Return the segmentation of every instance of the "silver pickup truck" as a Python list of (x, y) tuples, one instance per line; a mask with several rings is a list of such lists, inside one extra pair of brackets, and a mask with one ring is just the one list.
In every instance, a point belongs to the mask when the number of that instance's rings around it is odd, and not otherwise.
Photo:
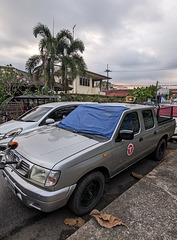
[(105, 182), (128, 167), (153, 152), (154, 160), (161, 160), (165, 151), (167, 142), (174, 133), (175, 123), (170, 109), (168, 114), (160, 116), (159, 109), (156, 113), (154, 107), (134, 104), (118, 103), (114, 104), (108, 103), (107, 104), (83, 105), (79, 106), (56, 126), (46, 126), (45, 128), (26, 133), (14, 138), (10, 144), (1, 163), (1, 168), (3, 168), (3, 176), (12, 190), (27, 206), (32, 207), (45, 212), (50, 212), (67, 204), (74, 213), (78, 215), (82, 215), (92, 210), (96, 205), (103, 194)]

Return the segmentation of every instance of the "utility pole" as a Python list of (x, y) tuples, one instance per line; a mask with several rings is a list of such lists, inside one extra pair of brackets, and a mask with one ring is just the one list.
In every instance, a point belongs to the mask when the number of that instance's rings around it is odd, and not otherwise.
[(108, 63), (107, 65), (107, 69), (104, 71), (107, 72), (107, 90), (108, 90), (109, 78), (108, 80), (109, 75), (109, 71), (110, 72), (112, 71), (108, 69)]

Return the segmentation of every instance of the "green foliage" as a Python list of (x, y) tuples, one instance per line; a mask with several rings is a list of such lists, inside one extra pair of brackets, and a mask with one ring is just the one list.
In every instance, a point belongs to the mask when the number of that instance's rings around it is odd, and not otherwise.
[(2, 82), (0, 82), (0, 102), (2, 102), (4, 101), (5, 98), (6, 100), (7, 94), (5, 91), (4, 86)]
[(156, 96), (156, 91), (158, 90), (156, 86), (151, 85), (150, 87), (142, 87), (134, 88), (133, 90), (129, 90), (127, 95), (132, 95), (130, 96), (136, 97), (136, 101), (139, 102), (143, 102), (147, 101), (148, 98), (155, 98)]
[(22, 94), (24, 93), (24, 89), (28, 89), (30, 86), (29, 82), (24, 76), (24, 74), (18, 71), (17, 71), (11, 64), (4, 67), (0, 67), (0, 92), (1, 92), (0, 96), (2, 100), (7, 96), (9, 96), (13, 97), (16, 95)]
[(100, 103), (109, 102), (125, 102), (125, 98), (115, 97), (116, 96), (112, 97), (112, 96), (107, 97), (109, 96), (95, 95), (91, 95), (75, 94), (68, 94), (64, 92), (61, 92), (60, 95), (61, 101), (73, 101), (90, 102), (96, 102)]

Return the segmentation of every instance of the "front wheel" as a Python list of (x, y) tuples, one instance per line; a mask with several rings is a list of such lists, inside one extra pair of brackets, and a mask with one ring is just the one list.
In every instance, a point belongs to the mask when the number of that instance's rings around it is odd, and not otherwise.
[(91, 211), (96, 205), (99, 201), (103, 194), (104, 189), (105, 181), (104, 177), (102, 173), (98, 171), (96, 171), (88, 174), (83, 177), (78, 183), (78, 184), (71, 197), (68, 204), (70, 209), (77, 215), (83, 215)]
[(165, 139), (161, 139), (158, 144), (154, 152), (154, 160), (156, 161), (160, 161), (163, 157), (164, 153), (166, 149), (167, 143)]

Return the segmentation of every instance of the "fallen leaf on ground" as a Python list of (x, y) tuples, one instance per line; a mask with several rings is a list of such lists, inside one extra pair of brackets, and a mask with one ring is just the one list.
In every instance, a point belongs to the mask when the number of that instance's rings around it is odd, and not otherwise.
[(138, 174), (134, 172), (132, 172), (132, 176), (138, 179), (142, 179), (144, 176), (140, 174)]
[(80, 228), (81, 227), (85, 224), (85, 220), (83, 220), (83, 219), (79, 217), (74, 219), (68, 218), (67, 217), (64, 221), (65, 224), (71, 226), (75, 226)]
[(127, 228), (129, 227), (125, 224), (118, 218), (108, 214), (102, 214), (96, 209), (95, 209), (89, 214), (94, 217), (101, 226), (107, 228), (112, 228), (118, 225), (123, 225), (127, 227)]

